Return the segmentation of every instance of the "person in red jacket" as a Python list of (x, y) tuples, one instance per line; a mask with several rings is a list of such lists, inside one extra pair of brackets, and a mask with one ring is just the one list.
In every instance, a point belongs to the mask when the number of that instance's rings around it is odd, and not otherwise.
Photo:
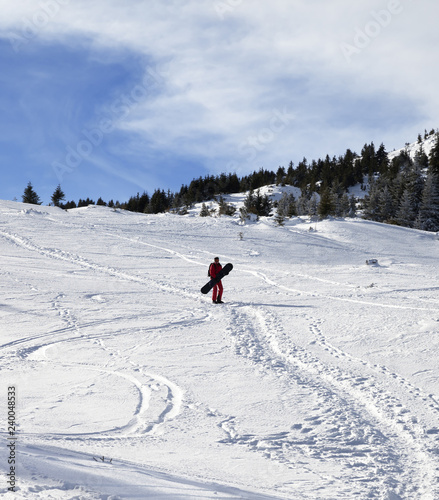
[[(220, 280), (213, 288), (212, 298), (212, 302), (218, 304), (223, 304), (222, 298), (223, 290), (223, 286)], [(215, 278), (222, 268), (222, 266), (219, 261), (219, 257), (215, 257), (214, 262), (210, 264), (209, 269), (209, 275), (211, 278)]]

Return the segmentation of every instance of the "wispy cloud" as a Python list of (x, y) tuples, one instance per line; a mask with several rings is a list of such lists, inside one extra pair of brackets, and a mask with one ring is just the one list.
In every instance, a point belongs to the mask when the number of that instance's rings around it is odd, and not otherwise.
[[(17, 5), (5, 5), (0, 22), (0, 33), (11, 52), (6, 62), (16, 72), (23, 71), (22, 63), (33, 50), (40, 55), (54, 46), (63, 47), (90, 61), (89, 67), (77, 62), (75, 80), (63, 84), (71, 90), (69, 102), (64, 102), (65, 122), (54, 117), (55, 103), (44, 104), (64, 142), (75, 148), (83, 128), (96, 127), (102, 117), (112, 118), (118, 141), (124, 136), (136, 153), (129, 161), (147, 156), (151, 170), (171, 156), (187, 167), (189, 162), (215, 172), (236, 166), (247, 171), (258, 167), (274, 168), (291, 160), (296, 161), (305, 155), (312, 158), (328, 153), (338, 154), (348, 147), (357, 148), (369, 140), (383, 140), (389, 148), (397, 147), (426, 127), (436, 126), (439, 104), (436, 88), (438, 69), (434, 63), (437, 38), (435, 20), (439, 5), (419, 3), (408, 0), (373, 0), (368, 2), (276, 0), (270, 2), (238, 1), (149, 0), (124, 3), (117, 0), (77, 1), (46, 0), (53, 9), (17, 54), (10, 40), (23, 35), (24, 25), (38, 16), (35, 2), (24, 1)], [(51, 61), (34, 67), (52, 75), (61, 58), (55, 54)], [(130, 100), (129, 113), (115, 113), (115, 102), (125, 95)], [(161, 79), (160, 85), (146, 88), (144, 80), (153, 67)], [(96, 78), (94, 63), (106, 77), (112, 64), (119, 64), (118, 69), (106, 82)], [(289, 116), (287, 123), (275, 122), (276, 112)], [(102, 158), (96, 147), (96, 164), (104, 158), (106, 145), (102, 142)], [(125, 67), (120, 62), (125, 52), (132, 63)], [(45, 87), (49, 95), (57, 82), (51, 81)], [(34, 108), (21, 99), (31, 115)], [(346, 50), (349, 46), (355, 48), (348, 58)], [(117, 147), (119, 154), (123, 155), (123, 147)]]

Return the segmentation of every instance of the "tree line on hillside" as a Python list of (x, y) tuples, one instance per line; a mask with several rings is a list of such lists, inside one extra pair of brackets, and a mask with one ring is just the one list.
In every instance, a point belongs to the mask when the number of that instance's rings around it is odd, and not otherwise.
[[(273, 207), (268, 195), (260, 195), (259, 188), (271, 184), (299, 187), (301, 194), (297, 199), (291, 194), (285, 194), (276, 205), (278, 222), (282, 223), (283, 219), (297, 215), (340, 216), (353, 216), (358, 209), (366, 219), (431, 231), (439, 231), (439, 134), (432, 130), (429, 134), (425, 130), (424, 139), (436, 134), (435, 143), (429, 155), (425, 154), (422, 145), (422, 135), (418, 136), (419, 149), (413, 160), (406, 149), (390, 160), (383, 143), (377, 149), (373, 143), (364, 145), (360, 156), (348, 149), (344, 155), (309, 161), (305, 158), (295, 166), (292, 161), (287, 168), (279, 167), (276, 172), (262, 169), (240, 178), (234, 173), (206, 176), (195, 179), (175, 193), (158, 189), (150, 196), (146, 192), (133, 196), (126, 202), (104, 202), (100, 197), (96, 204), (144, 213), (157, 213), (169, 211), (184, 214), (194, 204), (216, 199), (220, 203), (219, 214), (231, 215), (234, 210), (224, 202), (222, 195), (243, 192), (248, 192), (241, 215), (252, 213), (258, 216), (269, 215)], [(88, 199), (63, 203), (66, 198), (59, 185), (51, 197), (51, 204), (66, 209), (95, 204), (92, 200)], [(30, 182), (22, 197), (24, 202), (41, 204)], [(350, 194), (348, 189), (358, 184), (369, 193), (363, 199), (358, 201)], [(205, 203), (201, 212), (202, 216), (211, 215)]]
[[(51, 203), (48, 205), (56, 206), (66, 210), (71, 208), (84, 207), (90, 205), (99, 205), (112, 207), (116, 205), (111, 201), (108, 203), (104, 202), (100, 197), (96, 203), (89, 198), (85, 199), (86, 200), (79, 199), (78, 204), (73, 201), (62, 203), (65, 199), (65, 195), (62, 190), (60, 185), (58, 185), (51, 197)], [(32, 204), (39, 205), (43, 204), (39, 196), (35, 191), (33, 187), (31, 182), (29, 182), (23, 193), (22, 198), (23, 203), (27, 203)]]

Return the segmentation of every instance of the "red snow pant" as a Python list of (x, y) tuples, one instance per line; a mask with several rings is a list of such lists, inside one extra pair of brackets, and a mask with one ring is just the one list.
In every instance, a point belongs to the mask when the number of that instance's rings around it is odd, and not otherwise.
[(223, 292), (223, 286), (221, 281), (219, 281), (213, 288), (212, 300), (215, 301), (218, 299), (221, 300)]

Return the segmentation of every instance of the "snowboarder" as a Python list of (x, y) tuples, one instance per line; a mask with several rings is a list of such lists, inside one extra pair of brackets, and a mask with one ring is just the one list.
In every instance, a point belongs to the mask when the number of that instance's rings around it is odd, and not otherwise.
[[(212, 302), (218, 304), (223, 304), (222, 298), (223, 290), (223, 286), (221, 280), (213, 287)], [(215, 257), (214, 262), (210, 264), (208, 273), (209, 277), (214, 278), (216, 277), (218, 273), (222, 270), (222, 266), (219, 261), (219, 257)]]

